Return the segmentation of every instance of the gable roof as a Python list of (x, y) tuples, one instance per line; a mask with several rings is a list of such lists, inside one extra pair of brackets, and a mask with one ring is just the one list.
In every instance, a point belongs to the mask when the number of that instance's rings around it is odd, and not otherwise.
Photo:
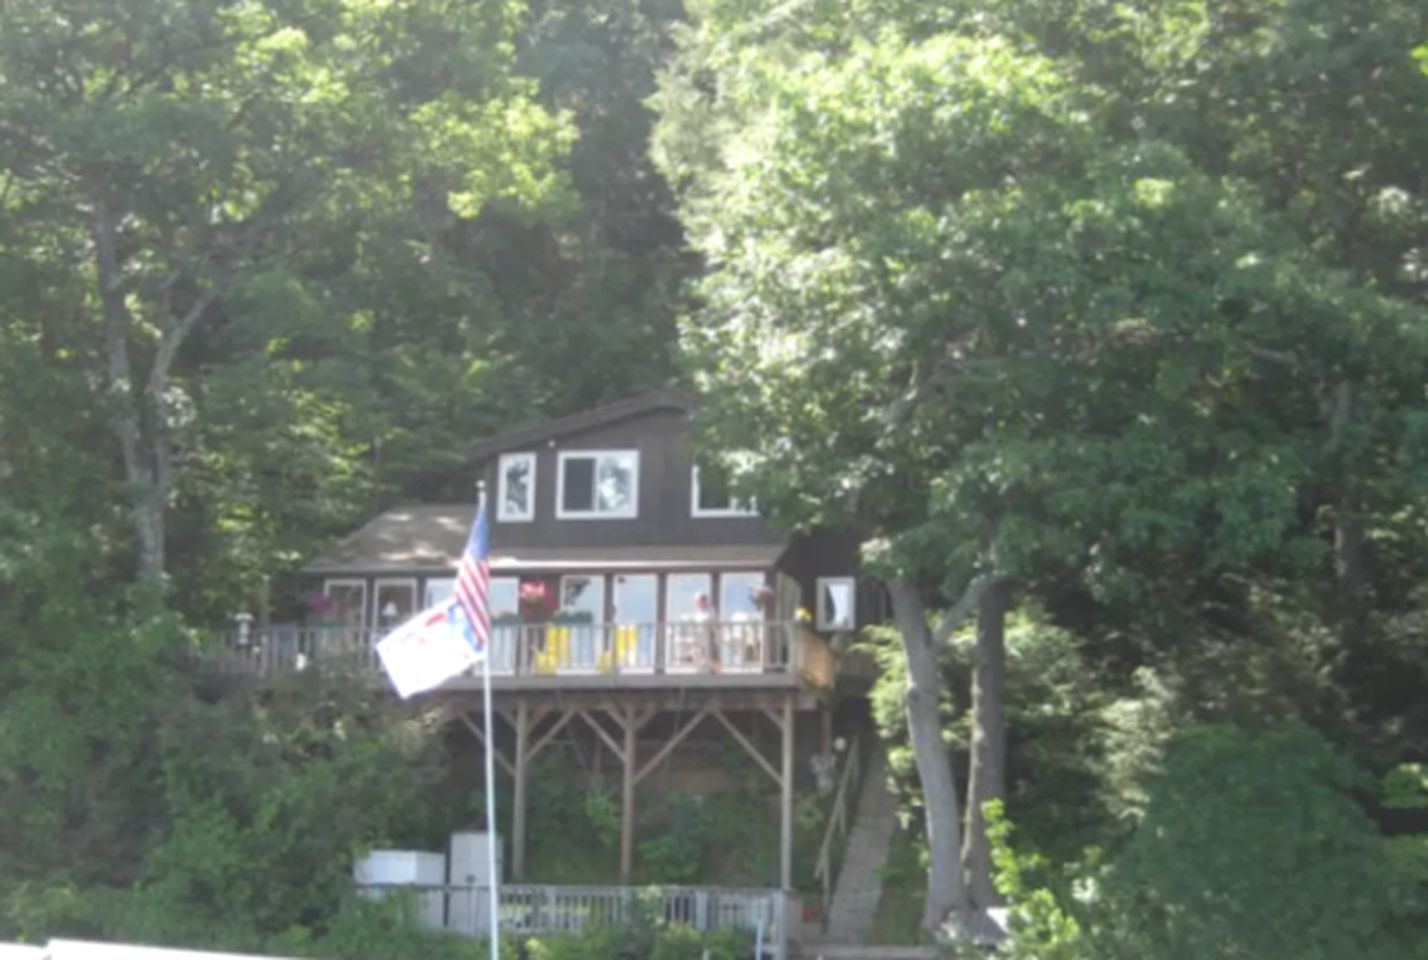
[(687, 412), (692, 409), (692, 402), (687, 395), (677, 390), (667, 389), (629, 398), (568, 416), (547, 421), (517, 430), (476, 441), (468, 449), (468, 455), (474, 460), (483, 460), (495, 454), (517, 448), (526, 447), (593, 428), (610, 424), (659, 410), (676, 410)]

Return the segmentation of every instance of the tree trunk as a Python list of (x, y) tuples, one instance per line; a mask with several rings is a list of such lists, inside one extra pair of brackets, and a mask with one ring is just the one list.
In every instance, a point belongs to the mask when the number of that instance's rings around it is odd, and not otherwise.
[(1352, 630), (1363, 616), (1365, 587), (1367, 582), (1365, 536), (1353, 493), (1347, 454), (1344, 449), (1346, 441), (1345, 434), (1354, 416), (1356, 401), (1353, 383), (1342, 381), (1335, 386), (1330, 411), (1330, 442), (1340, 460), (1339, 471), (1340, 493), (1336, 503), (1333, 541), (1336, 580), (1340, 589), (1341, 614), (1345, 629)]
[(901, 581), (891, 579), (887, 584), (907, 663), (906, 716), (923, 796), (930, 864), (921, 926), (928, 931), (937, 929), (950, 915), (957, 925), (966, 921), (969, 904), (959, 864), (960, 830), (957, 790), (950, 759), (941, 737), (940, 701), (942, 684), (924, 604), (917, 589)]
[(993, 867), (983, 805), (992, 800), (1006, 800), (1006, 732), (1004, 710), (1005, 660), (1005, 621), (1010, 603), (1010, 588), (1005, 580), (995, 579), (989, 582), (979, 598), (971, 693), (972, 728), (965, 831), (961, 856), (962, 868), (968, 893), (974, 907), (982, 911), (1001, 902), (993, 880)]
[(103, 201), (96, 204), (92, 228), (100, 303), (103, 309), (106, 355), (106, 390), (113, 428), (120, 447), (130, 499), (130, 518), (138, 545), (138, 572), (142, 578), (160, 577), (164, 571), (165, 507), (167, 496), (167, 457), (162, 434), (162, 410), (150, 391), (136, 391), (129, 349), (130, 317), (120, 285), (114, 219)]

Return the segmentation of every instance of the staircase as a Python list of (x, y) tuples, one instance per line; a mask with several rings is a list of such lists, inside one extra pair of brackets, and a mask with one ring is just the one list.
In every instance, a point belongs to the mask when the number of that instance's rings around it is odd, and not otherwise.
[(826, 940), (828, 944), (851, 945), (863, 944), (875, 918), (882, 891), (882, 871), (886, 863), (890, 842), (897, 825), (897, 799), (887, 787), (887, 756), (880, 744), (873, 748), (868, 760), (851, 829), (834, 889)]

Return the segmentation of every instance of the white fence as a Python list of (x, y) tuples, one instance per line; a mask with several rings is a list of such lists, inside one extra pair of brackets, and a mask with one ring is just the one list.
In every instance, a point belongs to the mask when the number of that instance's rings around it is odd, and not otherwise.
[[(778, 890), (755, 888), (677, 887), (590, 887), (506, 884), (499, 887), (499, 923), (502, 933), (527, 934), (577, 933), (593, 928), (617, 926), (643, 916), (704, 931), (732, 928), (743, 930), (775, 952), (784, 944), (785, 898)], [(360, 889), (368, 895), (395, 892), (415, 897), (423, 904), (435, 895), (443, 895), (446, 905), (444, 929), (470, 936), (484, 936), (489, 930), (489, 888), (472, 886), (364, 885)]]

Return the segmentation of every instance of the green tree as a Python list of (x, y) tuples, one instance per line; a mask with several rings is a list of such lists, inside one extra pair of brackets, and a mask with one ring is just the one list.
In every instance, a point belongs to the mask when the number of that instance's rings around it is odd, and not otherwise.
[[(832, 8), (709, 2), (664, 93), (663, 165), (684, 189), (686, 222), (712, 267), (701, 308), (685, 329), (687, 352), (711, 400), (706, 420), (718, 446), (759, 452), (749, 484), (780, 518), (797, 523), (842, 523), (864, 531), (878, 547), (868, 558), (886, 572), (908, 663), (907, 713), (925, 797), (931, 861), (926, 925), (967, 897), (957, 884), (956, 799), (939, 734), (936, 643), (925, 609), (961, 596), (953, 625), (998, 582), (1038, 588), (1070, 584), (1095, 606), (1142, 610), (1141, 627), (1219, 605), (1248, 606), (1252, 581), (1312, 582), (1353, 536), (1343, 520), (1346, 491), (1386, 522), (1406, 507), (1425, 474), (1416, 439), (1424, 359), (1422, 302), (1351, 268), (1330, 244), (1298, 227), (1294, 211), (1264, 181), (1210, 162), (1200, 148), (1204, 133), (1136, 119), (1146, 90), (1170, 100), (1186, 34), (1179, 4), (1100, 17), (1079, 5), (994, 4), (976, 17), (957, 18), (958, 5), (871, 4)], [(997, 792), (977, 768), (998, 764), (997, 635), (989, 629), (976, 713), (987, 752), (974, 751), (964, 866), (973, 885), (972, 907), (985, 907), (988, 888), (982, 803)], [(1381, 151), (1395, 159), (1416, 106), (1400, 106)], [(1353, 368), (1350, 420), (1334, 421), (1347, 366)], [(1398, 90), (1397, 73), (1373, 88), (1374, 103)], [(1338, 14), (1308, 4), (1295, 11), (1302, 22)], [(1349, 436), (1377, 473), (1344, 455)], [(1217, 118), (1236, 117), (1226, 99)], [(711, 129), (725, 148), (708, 150)]]
[(31, 225), (30, 246), (11, 255), (39, 262), (63, 284), (66, 314), (84, 320), (83, 333), (97, 347), (77, 351), (99, 383), (126, 478), (140, 573), (151, 577), (165, 572), (166, 523), (183, 426), (192, 419), (197, 370), (183, 371), (183, 355), (203, 332), (251, 320), (235, 304), (285, 275), (283, 252), (324, 235), (323, 225), (383, 213), (386, 226), (419, 243), (426, 215), (472, 217), (496, 197), (537, 205), (559, 191), (562, 180), (551, 164), (568, 140), (565, 126), (535, 103), (533, 86), (511, 75), (516, 7), (496, 2), (451, 6), (418, 0), (390, 4), (143, 1), (118, 8), (106, 3), (6, 5), (0, 16), (0, 197), (8, 219)]

